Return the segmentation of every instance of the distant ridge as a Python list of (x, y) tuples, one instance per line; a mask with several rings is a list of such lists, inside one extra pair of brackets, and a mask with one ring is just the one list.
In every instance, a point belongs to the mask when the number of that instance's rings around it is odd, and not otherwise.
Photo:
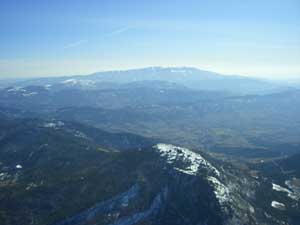
[(242, 94), (247, 94), (260, 93), (258, 94), (270, 93), (281, 88), (281, 84), (274, 84), (270, 82), (252, 78), (235, 75), (224, 75), (214, 72), (199, 69), (192, 67), (148, 67), (138, 69), (122, 70), (98, 72), (88, 75), (67, 76), (57, 77), (52, 77), (33, 79), (17, 82), (9, 85), (14, 86), (20, 86), (22, 87), (32, 85), (38, 85), (42, 86), (56, 84), (75, 85), (90, 84), (87, 86), (92, 86), (97, 87), (97, 84), (102, 84), (106, 83), (113, 84), (126, 84), (134, 82), (153, 81), (161, 81), (174, 83), (191, 89), (200, 90), (225, 91)]

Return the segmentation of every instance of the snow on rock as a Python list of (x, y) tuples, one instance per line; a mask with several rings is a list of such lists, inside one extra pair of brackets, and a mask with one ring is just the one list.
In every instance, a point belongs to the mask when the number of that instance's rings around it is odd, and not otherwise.
[(203, 168), (209, 171), (212, 176), (208, 176), (207, 179), (210, 186), (213, 187), (216, 197), (221, 205), (227, 202), (231, 199), (229, 195), (229, 188), (224, 185), (218, 178), (220, 177), (220, 172), (199, 154), (192, 151), (186, 148), (178, 147), (173, 145), (160, 143), (154, 146), (155, 149), (157, 149), (162, 157), (165, 157), (168, 164), (176, 164), (180, 159), (186, 167), (182, 168), (174, 167), (174, 169), (178, 171), (186, 174), (195, 176), (200, 168)]
[(224, 203), (229, 201), (230, 199), (229, 195), (229, 191), (227, 187), (223, 184), (216, 178), (211, 176), (210, 176), (207, 178), (210, 183), (214, 188), (214, 192), (220, 204), (224, 204)]
[(280, 210), (285, 210), (285, 205), (282, 203), (276, 201), (272, 201), (271, 204), (272, 207)]
[(33, 96), (39, 94), (36, 92), (30, 92), (25, 89), (21, 87), (13, 87), (8, 89), (7, 88), (7, 92), (16, 94), (20, 94), (24, 97), (28, 97)]
[(172, 68), (171, 73), (186, 73), (188, 71), (184, 70), (177, 70), (173, 69)]
[(56, 129), (60, 127), (64, 126), (64, 123), (60, 121), (56, 121), (58, 122), (51, 122), (45, 123), (44, 122), (43, 127), (48, 128), (55, 128)]
[(7, 92), (26, 92), (26, 90), (21, 87), (13, 87), (9, 89), (8, 88)]
[(16, 169), (22, 169), (24, 167), (22, 165), (18, 164), (16, 165)]
[(287, 193), (291, 191), (279, 185), (272, 183), (272, 189), (276, 191), (287, 192)]
[(192, 71), (191, 70), (187, 68), (188, 69), (182, 68), (173, 68), (169, 71), (172, 73), (184, 73), (182, 74), (192, 73)]
[(300, 198), (300, 196), (296, 193), (295, 193), (288, 189), (276, 184), (272, 183), (272, 189), (279, 192), (283, 192), (287, 193), (288, 197), (289, 197), (295, 200), (299, 200)]
[(188, 165), (184, 168), (174, 168), (177, 170), (184, 173), (191, 175), (196, 175), (198, 171), (199, 168), (204, 168), (208, 170), (217, 176), (220, 176), (220, 172), (213, 166), (208, 162), (199, 154), (192, 151), (186, 148), (178, 147), (173, 145), (160, 143), (155, 146), (154, 146), (159, 152), (162, 157), (166, 157), (167, 159), (167, 163), (169, 164), (173, 164), (177, 159), (181, 160)]
[(87, 135), (80, 131), (75, 131), (74, 136), (77, 137), (85, 139), (88, 139)]
[(74, 79), (73, 79), (67, 79), (67, 80), (60, 82), (68, 86), (76, 86), (76, 85), (84, 87), (91, 87), (95, 86), (95, 82), (91, 80)]
[(48, 128), (52, 128), (56, 127), (56, 124), (51, 122), (50, 123), (46, 123), (45, 122), (44, 127)]
[(67, 84), (72, 84), (73, 85), (78, 83), (78, 80), (74, 79), (68, 79), (63, 81), (60, 83)]
[(255, 211), (254, 207), (250, 205), (249, 208), (249, 210), (252, 214), (256, 212)]
[(51, 84), (47, 84), (43, 86), (45, 87), (44, 88), (48, 90), (53, 86)]
[(297, 201), (298, 200), (300, 199), (300, 179), (298, 178), (292, 177), (294, 178), (289, 179), (291, 180), (286, 180), (285, 183), (293, 192), (294, 197)]
[(36, 95), (39, 93), (35, 92), (26, 92), (28, 93), (23, 93), (22, 96), (27, 97), (34, 96), (32, 95)]
[(3, 172), (1, 172), (0, 175), (0, 181), (1, 181), (5, 180), (8, 176), (8, 174)]

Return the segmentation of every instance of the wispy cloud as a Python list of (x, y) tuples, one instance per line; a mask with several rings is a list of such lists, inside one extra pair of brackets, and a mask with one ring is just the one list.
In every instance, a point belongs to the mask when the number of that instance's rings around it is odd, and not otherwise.
[(109, 37), (116, 36), (128, 31), (129, 30), (133, 28), (131, 27), (124, 27), (117, 29), (112, 31), (112, 32), (106, 34), (105, 36)]
[[(117, 29), (103, 35), (103, 37), (110, 37), (117, 36), (123, 33), (128, 31), (129, 30), (133, 28), (131, 27), (122, 27), (118, 29)], [(63, 48), (66, 49), (74, 48), (82, 45), (88, 42), (88, 40), (82, 39), (84, 40), (80, 40), (66, 44)]]
[(79, 46), (88, 42), (88, 40), (78, 40), (80, 41), (73, 42), (68, 44), (64, 46), (64, 49), (74, 48)]

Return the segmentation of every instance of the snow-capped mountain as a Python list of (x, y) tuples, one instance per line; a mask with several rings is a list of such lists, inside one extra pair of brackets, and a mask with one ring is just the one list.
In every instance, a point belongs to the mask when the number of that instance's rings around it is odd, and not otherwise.
[(147, 68), (117, 71), (100, 72), (89, 75), (81, 76), (59, 77), (34, 79), (17, 82), (14, 82), (16, 86), (40, 85), (41, 86), (57, 84), (63, 84), (68, 87), (89, 88), (102, 87), (113, 83), (120, 84), (125, 84), (134, 82), (155, 81), (161, 81), (170, 82), (197, 90), (206, 90), (227, 91), (237, 93), (269, 93), (273, 91), (278, 91), (283, 84), (274, 84), (270, 82), (241, 76), (231, 76), (225, 75), (190, 67), (149, 67)]

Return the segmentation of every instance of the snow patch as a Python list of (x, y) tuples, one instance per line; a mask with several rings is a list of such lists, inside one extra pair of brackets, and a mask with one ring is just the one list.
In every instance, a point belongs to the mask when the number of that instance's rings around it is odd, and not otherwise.
[(53, 122), (45, 123), (44, 122), (43, 127), (48, 128), (55, 128), (56, 129), (61, 127), (64, 126), (64, 123), (60, 121), (56, 121), (58, 122)]
[(64, 81), (61, 82), (64, 84), (72, 84), (73, 85), (78, 83), (79, 82), (75, 79), (68, 79)]
[(192, 151), (186, 148), (178, 147), (173, 145), (160, 143), (155, 146), (154, 146), (159, 152), (162, 157), (166, 157), (166, 159), (168, 164), (172, 164), (177, 160), (182, 160), (182, 162), (187, 163), (187, 167), (186, 165), (185, 168), (175, 168), (176, 170), (186, 174), (192, 175), (196, 175), (199, 169), (200, 168), (204, 168), (211, 172), (212, 173), (217, 176), (220, 176), (220, 172), (213, 166), (208, 162), (199, 154)]
[(288, 189), (276, 184), (272, 183), (272, 189), (279, 192), (283, 192), (287, 193), (288, 197), (289, 197), (295, 200), (299, 200), (300, 198), (300, 196)]
[(272, 189), (276, 191), (287, 192), (287, 193), (291, 191), (279, 185), (272, 183)]
[(17, 166), (16, 164), (16, 169), (22, 169), (24, 167), (22, 165), (18, 164)]
[(95, 86), (95, 82), (91, 80), (74, 79), (73, 79), (67, 79), (67, 80), (60, 82), (68, 86), (76, 86), (89, 87), (93, 87)]
[(250, 205), (249, 207), (249, 211), (253, 214), (255, 213), (255, 211), (254, 207)]
[(48, 90), (53, 86), (51, 84), (47, 84), (43, 87)]
[(0, 174), (0, 181), (4, 181), (8, 176), (8, 174), (3, 172), (1, 173)]
[(32, 95), (36, 95), (39, 93), (35, 92), (29, 92), (25, 89), (21, 87), (13, 87), (9, 89), (7, 89), (7, 92), (12, 93), (18, 93), (25, 97), (34, 96)]
[(20, 92), (18, 91), (22, 92), (26, 92), (26, 90), (25, 90), (21, 87), (13, 87), (9, 89), (8, 88), (7, 92)]
[(272, 201), (271, 204), (272, 207), (280, 210), (285, 210), (285, 205), (282, 203), (276, 201)]
[(88, 139), (87, 135), (80, 131), (75, 131), (74, 136), (77, 137), (85, 139)]
[(28, 93), (23, 93), (22, 96), (27, 97), (34, 96), (32, 95), (36, 95), (39, 93), (35, 92), (30, 92)]
[(182, 74), (192, 73), (192, 71), (184, 69), (176, 68), (174, 68), (169, 71), (172, 73), (184, 73)]
[(291, 180), (286, 180), (285, 183), (292, 191), (293, 195), (296, 200), (299, 200), (300, 198), (300, 179), (294, 177), (294, 178), (289, 179)]

